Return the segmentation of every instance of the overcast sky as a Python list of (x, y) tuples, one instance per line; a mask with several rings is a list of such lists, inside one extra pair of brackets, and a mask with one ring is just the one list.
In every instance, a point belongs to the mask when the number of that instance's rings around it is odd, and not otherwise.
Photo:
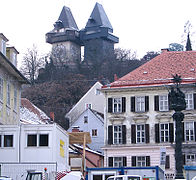
[[(181, 36), (183, 33), (185, 21), (190, 20), (193, 27), (191, 31), (196, 31), (196, 0), (116, 0), (40, 0), (2, 0), (1, 5), (0, 17), (1, 27), (1, 31), (9, 40), (9, 44), (15, 46), (20, 53), (19, 60), (21, 60), (28, 47), (31, 48), (33, 44), (37, 45), (38, 49), (41, 53), (46, 53), (50, 51), (51, 45), (45, 42), (45, 34), (53, 29), (53, 23), (57, 20), (64, 5), (69, 7), (71, 10), (79, 29), (84, 28), (96, 2), (98, 2), (102, 4), (107, 15), (113, 27), (114, 35), (119, 36), (119, 43), (114, 46), (122, 48), (136, 50), (139, 57), (141, 57), (148, 51), (158, 51), (162, 48), (167, 48), (169, 44), (174, 42), (181, 43), (182, 39)], [(196, 40), (196, 34), (191, 37), (192, 42)], [(192, 49), (196, 49), (194, 45)]]

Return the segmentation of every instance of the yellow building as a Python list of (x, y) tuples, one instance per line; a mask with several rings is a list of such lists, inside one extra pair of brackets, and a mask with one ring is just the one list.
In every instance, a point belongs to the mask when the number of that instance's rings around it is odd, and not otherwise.
[(7, 44), (8, 40), (1, 32), (0, 35), (0, 124), (18, 124), (20, 119), (20, 112), (21, 92), (21, 88), (22, 84), (24, 84), (28, 83), (27, 79), (21, 74), (17, 68), (17, 57), (18, 51), (13, 47), (6, 47), (6, 42)]

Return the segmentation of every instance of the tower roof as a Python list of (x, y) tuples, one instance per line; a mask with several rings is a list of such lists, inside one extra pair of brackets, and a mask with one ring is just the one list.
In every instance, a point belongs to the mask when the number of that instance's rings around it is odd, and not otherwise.
[(64, 6), (59, 17), (57, 22), (55, 23), (60, 23), (62, 24), (62, 28), (68, 28), (76, 30), (78, 30), (78, 28), (73, 16), (71, 11), (70, 8), (69, 8), (65, 6)]
[(90, 18), (89, 18), (85, 28), (98, 27), (104, 27), (109, 28), (112, 32), (113, 30), (112, 26), (104, 10), (102, 5), (98, 3), (97, 2), (90, 16)]

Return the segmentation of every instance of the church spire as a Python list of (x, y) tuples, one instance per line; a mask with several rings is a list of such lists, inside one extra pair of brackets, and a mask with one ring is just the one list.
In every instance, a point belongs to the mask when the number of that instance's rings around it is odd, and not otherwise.
[(189, 35), (189, 34), (188, 32), (187, 38), (186, 47), (186, 51), (192, 51), (192, 47)]

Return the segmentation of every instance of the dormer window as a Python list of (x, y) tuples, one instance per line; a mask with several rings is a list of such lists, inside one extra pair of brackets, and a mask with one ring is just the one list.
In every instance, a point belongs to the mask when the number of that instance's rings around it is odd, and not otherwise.
[(6, 42), (9, 40), (2, 34), (4, 33), (0, 33), (0, 50), (3, 55), (6, 56)]
[(19, 53), (15, 48), (14, 46), (9, 46), (11, 47), (7, 47), (6, 50), (6, 55), (7, 57), (14, 66), (17, 67), (17, 54), (19, 54)]

